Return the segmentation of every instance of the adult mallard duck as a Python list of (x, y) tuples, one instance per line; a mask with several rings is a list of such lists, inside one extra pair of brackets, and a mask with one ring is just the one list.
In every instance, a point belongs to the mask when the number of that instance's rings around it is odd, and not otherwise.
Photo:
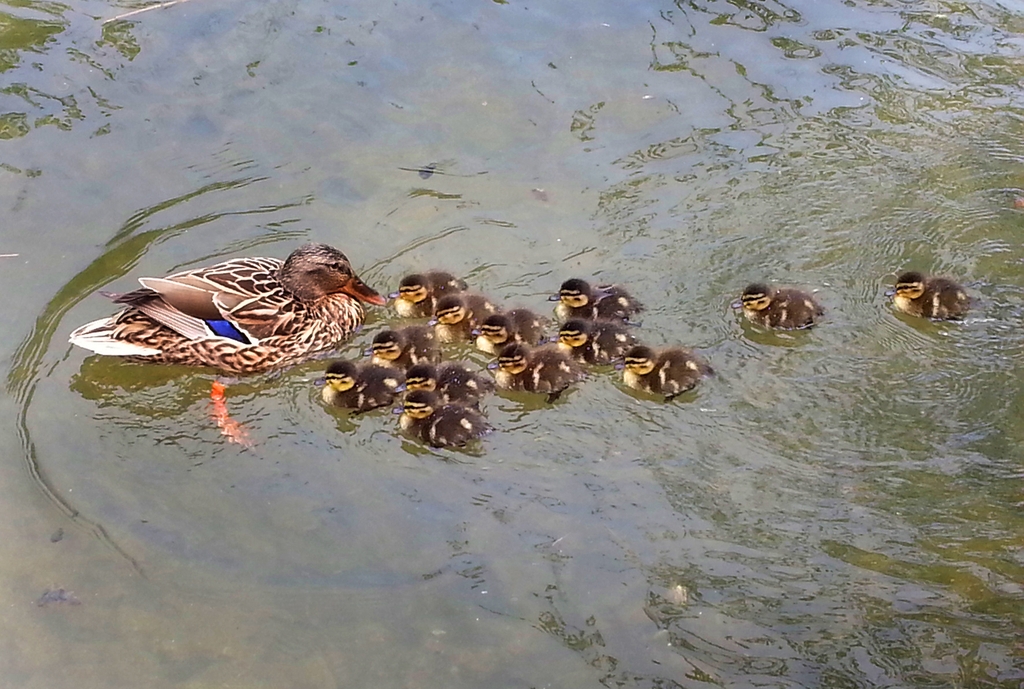
[(205, 268), (181, 272), (164, 278), (139, 278), (143, 288), (123, 294), (106, 294), (126, 308), (116, 315), (83, 325), (71, 333), (70, 342), (102, 355), (121, 356), (132, 360), (166, 364), (209, 366), (234, 374), (248, 374), (290, 366), (336, 347), (361, 326), (365, 315), (360, 302), (383, 306), (385, 299), (356, 276), (345, 254), (326, 244), (310, 243), (295, 250), (284, 260), (261, 257), (233, 259)]

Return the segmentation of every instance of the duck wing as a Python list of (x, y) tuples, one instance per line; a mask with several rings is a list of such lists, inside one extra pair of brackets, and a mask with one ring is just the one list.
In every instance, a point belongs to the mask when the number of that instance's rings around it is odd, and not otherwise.
[(257, 257), (232, 260), (209, 267), (178, 273), (162, 278), (139, 278), (143, 288), (119, 295), (111, 295), (115, 302), (132, 306), (156, 321), (191, 340), (220, 336), (249, 344), (257, 344), (260, 339), (273, 335), (294, 318), (294, 312), (286, 307), (292, 302), (275, 277), (276, 271), (283, 264), (279, 259)]

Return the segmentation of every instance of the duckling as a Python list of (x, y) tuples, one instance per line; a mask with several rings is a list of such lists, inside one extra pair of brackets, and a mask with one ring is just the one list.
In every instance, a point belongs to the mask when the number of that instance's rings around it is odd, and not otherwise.
[(363, 412), (392, 403), (397, 389), (406, 381), (403, 372), (391, 367), (372, 365), (357, 365), (351, 361), (334, 361), (328, 368), (325, 375), (325, 383), (320, 395), (325, 403), (333, 406), (350, 408), (358, 412)]
[(491, 366), (496, 367), (495, 380), (498, 387), (511, 390), (521, 390), (548, 394), (547, 402), (554, 402), (564, 390), (583, 377), (583, 372), (572, 358), (554, 346), (544, 346), (533, 349), (523, 343), (512, 343), (502, 348), (497, 362)]
[(577, 360), (596, 365), (606, 365), (622, 358), (628, 349), (637, 344), (637, 339), (624, 324), (618, 321), (604, 320), (593, 321), (584, 319), (575, 318), (564, 322), (558, 334), (558, 345), (560, 349)]
[(799, 329), (813, 326), (824, 314), (824, 310), (811, 294), (794, 288), (778, 288), (769, 286), (763, 283), (753, 283), (746, 287), (739, 301), (733, 303), (734, 308), (741, 307), (746, 318), (752, 322), (765, 327), (777, 329)]
[(479, 294), (463, 293), (447, 295), (438, 300), (431, 324), (435, 324), (437, 339), (443, 343), (448, 343), (471, 340), (473, 330), (479, 326), (488, 316), (498, 312), (498, 308), (485, 297)]
[(551, 296), (550, 300), (559, 302), (555, 310), (559, 319), (564, 321), (574, 318), (627, 320), (644, 309), (643, 305), (622, 287), (612, 284), (593, 287), (583, 279), (569, 279), (562, 283), (558, 294)]
[(496, 356), (498, 352), (504, 345), (514, 342), (523, 342), (532, 346), (540, 343), (543, 338), (544, 320), (532, 311), (525, 308), (515, 308), (506, 312), (489, 315), (480, 325), (476, 345), (478, 349)]
[(464, 281), (447, 272), (438, 270), (434, 270), (421, 273), (416, 273), (405, 276), (400, 282), (398, 291), (389, 296), (395, 299), (394, 306), (399, 315), (403, 317), (430, 317), (434, 312), (438, 298), (446, 294), (455, 293), (465, 290), (467, 286)]
[(909, 315), (934, 319), (962, 319), (970, 307), (969, 297), (960, 285), (945, 277), (932, 276), (926, 277), (918, 272), (910, 271), (899, 275), (892, 295), (894, 306), (899, 310)]
[(484, 416), (476, 409), (454, 404), (444, 405), (435, 393), (427, 390), (415, 390), (406, 395), (399, 423), (403, 431), (417, 436), (434, 447), (463, 446), (473, 439), (478, 438), (491, 430)]
[(680, 347), (674, 347), (656, 351), (647, 346), (637, 345), (626, 352), (623, 375), (623, 381), (627, 386), (645, 392), (664, 395), (667, 401), (682, 393), (694, 388), (702, 378), (714, 374), (713, 369), (691, 350)]
[(392, 366), (404, 370), (413, 365), (423, 362), (437, 363), (442, 358), (433, 327), (425, 325), (411, 325), (403, 328), (383, 330), (374, 337), (371, 347), (372, 363), (381, 366)]
[(476, 407), (484, 395), (494, 391), (495, 386), (493, 381), (477, 374), (461, 364), (453, 362), (447, 362), (436, 366), (428, 363), (418, 364), (408, 369), (406, 376), (406, 387), (407, 391), (426, 390), (436, 393), (444, 404), (457, 404)]

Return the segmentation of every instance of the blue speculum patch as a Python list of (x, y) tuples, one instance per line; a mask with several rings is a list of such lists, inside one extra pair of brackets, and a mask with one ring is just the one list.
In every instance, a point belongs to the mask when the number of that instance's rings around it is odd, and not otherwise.
[(251, 340), (235, 326), (227, 320), (208, 320), (205, 321), (212, 331), (218, 336), (234, 340), (246, 344), (251, 344)]

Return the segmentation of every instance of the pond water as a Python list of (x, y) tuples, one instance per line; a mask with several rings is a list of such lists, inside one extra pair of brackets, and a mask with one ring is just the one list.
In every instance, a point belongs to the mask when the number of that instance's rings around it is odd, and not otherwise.
[[(1017, 197), (1024, 194), (1024, 5), (1018, 2), (766, 1), (380, 2), (194, 0), (104, 23), (145, 3), (4, 1), (0, 29), (0, 202), (6, 210), (0, 281), (8, 300), (0, 343), (7, 374), (0, 402), (0, 556), (3, 685), (15, 687), (705, 687), (1013, 687), (1024, 684), (1024, 251)], [(113, 311), (97, 290), (130, 290), (138, 279), (245, 255), (283, 256), (310, 239), (339, 246), (370, 285), (389, 292), (406, 271), (443, 266), (503, 303), (548, 310), (547, 298), (570, 275), (626, 283), (648, 306), (638, 331), (646, 342), (698, 347), (719, 375), (671, 404), (627, 393), (612, 369), (600, 369), (552, 406), (519, 394), (492, 398), (485, 408), (497, 430), (473, 451), (433, 451), (401, 435), (387, 411), (354, 418), (323, 408), (315, 385), (322, 361), (229, 386), (228, 405), (254, 442), (248, 449), (224, 438), (209, 414), (212, 371), (151, 367), (95, 357), (66, 343), (72, 328)], [(813, 331), (774, 336), (742, 323), (728, 306), (752, 279), (816, 289), (828, 315)], [(960, 278), (977, 302), (966, 322), (940, 324), (894, 315), (883, 292), (904, 267)], [(393, 316), (377, 308), (342, 354), (355, 356)], [(456, 346), (448, 352), (483, 367), (486, 358)]]

